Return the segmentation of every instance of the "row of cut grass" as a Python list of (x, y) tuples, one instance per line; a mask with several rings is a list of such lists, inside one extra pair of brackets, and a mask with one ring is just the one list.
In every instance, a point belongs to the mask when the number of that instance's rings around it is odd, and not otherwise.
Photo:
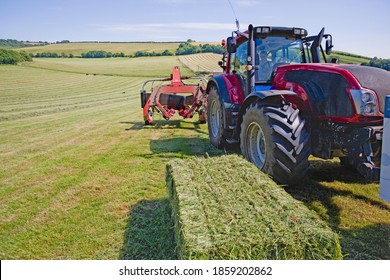
[(338, 259), (342, 258), (338, 237), (318, 215), (293, 198), (274, 182), (252, 164), (238, 156), (224, 156), (215, 158), (194, 158), (190, 160), (179, 160), (171, 161), (167, 166), (167, 188), (170, 195), (177, 242), (178, 256), (182, 259)]
[(29, 68), (18, 66), (5, 66), (0, 69), (0, 75), (5, 77), (3, 81), (4, 85), (1, 91), (0, 101), (2, 105), (0, 109), (0, 119), (6, 120), (23, 118), (48, 114), (54, 114), (65, 111), (71, 111), (80, 108), (93, 107), (104, 104), (113, 103), (128, 102), (131, 93), (130, 89), (139, 87), (142, 81), (136, 78), (113, 77), (107, 76), (98, 77), (91, 75), (77, 75), (55, 71), (49, 71), (41, 69), (34, 70)]
[(222, 72), (222, 70), (218, 64), (218, 62), (222, 60), (222, 55), (218, 54), (208, 53), (201, 53), (199, 54), (195, 54), (189, 55), (179, 56), (179, 60), (194, 72), (207, 72), (211, 73), (216, 72)]
[(108, 58), (102, 59), (98, 58), (94, 59), (83, 59), (79, 58), (67, 59), (61, 58), (55, 59), (39, 58), (35, 58), (33, 62), (26, 64), (27, 66), (44, 69), (65, 72), (86, 74), (93, 75), (101, 75), (133, 77), (139, 77), (143, 78), (150, 77), (169, 77), (173, 67), (176, 66), (180, 66), (182, 76), (191, 75), (193, 72), (180, 62), (178, 57), (168, 56), (166, 57), (153, 57), (127, 58)]

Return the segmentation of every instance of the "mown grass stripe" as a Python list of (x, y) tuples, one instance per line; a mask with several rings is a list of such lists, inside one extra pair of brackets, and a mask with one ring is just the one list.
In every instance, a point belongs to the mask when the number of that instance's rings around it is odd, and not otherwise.
[[(205, 159), (201, 158), (193, 158), (185, 160), (173, 160), (167, 166), (167, 186), (171, 201), (179, 251), (178, 256), (183, 259), (196, 259), (200, 258), (215, 259), (338, 259), (342, 258), (338, 237), (317, 214), (293, 198), (264, 174), (251, 164), (239, 156), (232, 155)], [(208, 240), (204, 244), (198, 240)]]

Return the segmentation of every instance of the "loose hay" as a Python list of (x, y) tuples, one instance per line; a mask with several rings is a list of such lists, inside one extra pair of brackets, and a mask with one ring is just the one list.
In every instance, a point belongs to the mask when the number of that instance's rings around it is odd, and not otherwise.
[(238, 156), (229, 155), (220, 157), (208, 158), (195, 158), (183, 160), (178, 159), (172, 161), (167, 164), (166, 182), (171, 202), (172, 212), (174, 221), (178, 255), (180, 259), (342, 259), (338, 236), (318, 216), (315, 212), (311, 211), (302, 203), (293, 198), (252, 164)]

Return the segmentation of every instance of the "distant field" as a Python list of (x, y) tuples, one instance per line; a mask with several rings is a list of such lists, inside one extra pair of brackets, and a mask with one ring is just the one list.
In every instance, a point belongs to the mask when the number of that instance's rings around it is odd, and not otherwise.
[(202, 54), (197, 54), (181, 56), (178, 56), (179, 60), (194, 72), (207, 72), (211, 73), (216, 72), (221, 72), (222, 68), (218, 65), (218, 62), (222, 60), (222, 55), (218, 54), (208, 53), (200, 53)]
[(176, 56), (166, 56), (164, 57), (151, 57), (129, 58), (99, 58), (93, 59), (71, 58), (73, 59), (65, 58), (52, 59), (46, 58), (34, 58), (33, 63), (28, 63), (29, 67), (74, 73), (89, 74), (112, 75), (138, 77), (168, 77), (174, 66), (179, 66), (181, 71), (182, 75), (191, 75), (192, 71), (185, 66)]
[(168, 50), (174, 53), (180, 43), (175, 42), (173, 43), (155, 43), (151, 42), (137, 43), (110, 43), (106, 42), (98, 43), (87, 43), (71, 43), (51, 44), (43, 46), (36, 46), (24, 48), (20, 48), (19, 50), (23, 50), (33, 54), (45, 52), (55, 52), (59, 54), (64, 53), (68, 55), (72, 54), (76, 56), (80, 56), (83, 53), (94, 50), (100, 50), (113, 53), (122, 52), (126, 55), (131, 55), (138, 51), (157, 52), (161, 52), (165, 50)]
[[(126, 56), (131, 55), (138, 51), (151, 52), (160, 52), (167, 50), (174, 53), (180, 43), (176, 42), (171, 42), (163, 43), (159, 42), (121, 43), (114, 43), (104, 42), (98, 43), (86, 42), (84, 43), (71, 43), (51, 44), (43, 46), (35, 46), (17, 49), (18, 50), (23, 50), (34, 55), (44, 52), (54, 52), (60, 55), (64, 53), (67, 55), (72, 54), (76, 56), (80, 56), (83, 53), (94, 50), (100, 50), (108, 52), (117, 53), (123, 52)], [(335, 51), (327, 58), (338, 58), (340, 63), (355, 64), (360, 64), (364, 62), (368, 62), (369, 58), (360, 56), (355, 54), (351, 54), (344, 52)], [(214, 71), (213, 67), (208, 65), (204, 68), (209, 70), (200, 69), (196, 63), (199, 59), (195, 54), (194, 58), (190, 57), (179, 58), (189, 62), (190, 68), (194, 71)], [(218, 61), (215, 54), (208, 54), (203, 61), (210, 64), (217, 60)], [(220, 44), (215, 42), (194, 42), (192, 43), (197, 45), (201, 44)], [(220, 54), (218, 59), (220, 60)]]
[[(208, 138), (207, 125), (197, 123), (197, 116), (186, 120), (176, 117), (168, 121), (156, 116), (156, 126), (144, 127), (140, 105), (139, 90), (145, 78), (169, 76), (172, 67), (179, 64), (184, 75), (193, 74), (176, 56), (132, 59), (35, 59), (32, 63), (16, 66), (0, 65), (0, 221), (0, 259), (177, 259), (168, 198), (165, 186), (165, 165), (171, 159), (204, 156), (206, 152), (212, 158), (226, 153), (212, 147)], [(390, 259), (390, 205), (378, 198), (379, 184), (364, 182), (357, 173), (339, 165), (336, 161), (324, 161), (311, 157), (311, 167), (307, 178), (298, 187), (285, 189), (293, 196), (314, 211), (339, 234), (344, 257), (348, 259)]]
[(361, 64), (367, 62), (369, 62), (370, 59), (366, 57), (364, 57), (354, 54), (352, 54), (344, 52), (335, 51), (329, 56), (327, 56), (327, 60), (328, 58), (330, 62), (332, 58), (338, 58), (339, 62), (339, 63), (352, 64)]

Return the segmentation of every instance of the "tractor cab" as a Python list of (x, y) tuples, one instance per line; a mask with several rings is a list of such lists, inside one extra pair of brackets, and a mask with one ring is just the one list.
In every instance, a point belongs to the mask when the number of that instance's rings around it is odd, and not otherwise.
[(316, 36), (307, 36), (307, 30), (300, 28), (272, 27), (263, 26), (257, 27), (249, 26), (246, 32), (235, 31), (226, 41), (227, 52), (221, 64), (225, 73), (214, 76), (208, 81), (206, 89), (207, 101), (207, 119), (210, 141), (216, 148), (225, 148), (239, 143), (242, 155), (280, 183), (293, 185), (299, 183), (305, 175), (310, 164), (308, 157), (312, 155), (323, 159), (340, 158), (341, 163), (356, 168), (366, 179), (375, 181), (379, 179), (381, 147), (382, 143), (384, 96), (390, 95), (390, 75), (388, 71), (357, 65), (327, 64), (326, 56), (332, 52), (332, 36), (324, 33), (324, 28)]
[[(324, 29), (316, 36), (307, 37), (308, 32), (304, 29), (300, 28), (274, 27), (253, 27), (250, 25), (247, 32), (243, 32), (236, 31), (236, 36), (229, 37), (226, 42), (227, 56), (226, 63), (220, 63), (227, 74), (239, 74), (249, 87), (249, 92), (253, 89), (254, 85), (271, 85), (273, 76), (278, 66), (290, 64), (327, 62), (325, 53), (330, 54), (332, 46), (332, 39), (330, 34), (324, 34)], [(325, 51), (321, 44), (323, 38), (326, 38), (326, 44)]]

